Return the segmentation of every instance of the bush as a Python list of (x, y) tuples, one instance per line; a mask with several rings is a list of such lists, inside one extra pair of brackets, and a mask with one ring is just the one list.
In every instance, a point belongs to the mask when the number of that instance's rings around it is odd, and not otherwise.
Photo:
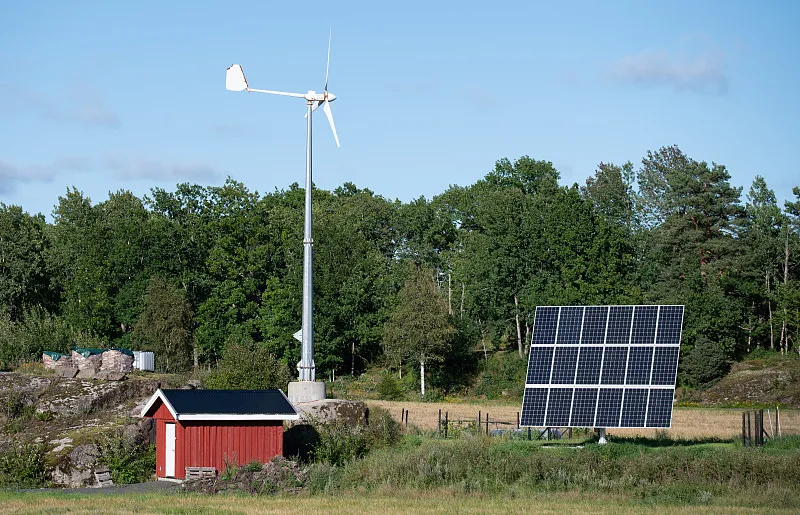
[(377, 391), (381, 400), (398, 401), (405, 399), (405, 395), (398, 379), (391, 372), (385, 371), (381, 373), (381, 375), (377, 387)]
[(496, 399), (504, 397), (521, 400), (524, 388), (527, 368), (527, 361), (519, 358), (517, 352), (497, 352), (484, 362), (480, 379), (475, 389), (475, 395), (484, 395), (489, 399)]
[(346, 422), (339, 421), (329, 424), (321, 424), (316, 427), (318, 434), (318, 440), (312, 452), (315, 461), (336, 466), (343, 465), (348, 462), (365, 456), (372, 450), (396, 444), (400, 440), (401, 434), (400, 426), (386, 409), (377, 408), (370, 408), (367, 426), (349, 426)]
[(731, 361), (726, 351), (725, 346), (712, 341), (701, 335), (696, 338), (694, 346), (688, 352), (683, 354), (681, 362), (681, 379), (690, 386), (701, 386), (706, 385), (724, 376), (730, 368)]
[(204, 387), (214, 389), (259, 389), (284, 388), (290, 379), (286, 364), (276, 359), (267, 349), (255, 343), (252, 339), (241, 337), (231, 337), (226, 344), (223, 357), (216, 370), (212, 372), (205, 378)]
[(130, 484), (148, 481), (155, 474), (156, 456), (155, 446), (137, 442), (127, 437), (120, 431), (106, 436), (96, 443), (97, 454), (99, 463), (108, 467), (111, 473), (113, 481), (118, 484)]
[(34, 444), (28, 444), (17, 447), (12, 447), (0, 455), (0, 487), (11, 488), (36, 488), (45, 486), (48, 480), (48, 476), (45, 466), (45, 451), (42, 445)]
[(0, 369), (12, 369), (25, 362), (40, 360), (43, 351), (47, 350), (59, 352), (67, 352), (73, 339), (73, 332), (64, 319), (50, 314), (39, 307), (25, 312), (21, 319), (12, 322), (7, 314), (0, 313)]

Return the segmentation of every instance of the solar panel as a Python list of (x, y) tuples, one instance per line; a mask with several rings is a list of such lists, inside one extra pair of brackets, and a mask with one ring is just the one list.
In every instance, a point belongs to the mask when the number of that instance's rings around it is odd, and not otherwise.
[(670, 428), (684, 310), (683, 306), (638, 306), (549, 306), (536, 308), (521, 419), (521, 426), (590, 427), (641, 427)]

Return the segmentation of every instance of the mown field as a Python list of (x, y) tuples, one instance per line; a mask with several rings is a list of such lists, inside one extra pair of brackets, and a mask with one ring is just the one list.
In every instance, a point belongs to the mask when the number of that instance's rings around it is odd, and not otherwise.
[[(308, 496), (284, 496), (261, 498), (246, 496), (210, 496), (178, 494), (154, 494), (117, 496), (105, 495), (82, 495), (50, 493), (0, 493), (0, 513), (31, 514), (47, 513), (168, 514), (194, 514), (211, 513), (244, 514), (278, 513), (287, 514), (332, 513), (350, 514), (373, 513), (424, 514), (450, 513), (469, 514), (488, 513), (641, 514), (686, 513), (687, 506), (678, 504), (666, 505), (619, 495), (567, 493), (554, 493), (521, 497), (465, 495), (445, 490), (433, 492), (396, 492), (391, 494), (379, 493), (368, 495), (353, 493), (342, 495)], [(791, 513), (792, 509), (739, 505), (718, 500), (714, 504), (691, 506), (690, 511), (698, 514), (759, 513)]]
[[(490, 429), (507, 429), (515, 426), (517, 417), (521, 408), (521, 404), (507, 405), (496, 405), (492, 403), (427, 403), (366, 400), (367, 406), (378, 406), (388, 410), (399, 421), (403, 410), (409, 410), (408, 423), (424, 430), (436, 430), (440, 409), (443, 419), (447, 411), (450, 420), (466, 425), (477, 421), (479, 410), (484, 420), (488, 413), (490, 421)], [(741, 414), (746, 409), (722, 408), (679, 408), (673, 410), (672, 427), (667, 430), (645, 429), (610, 429), (606, 432), (610, 435), (654, 437), (659, 436), (667, 436), (674, 439), (737, 439), (741, 433)], [(800, 410), (780, 410), (781, 432), (786, 435), (800, 435)], [(772, 418), (773, 430), (775, 425), (775, 410), (769, 410)], [(770, 431), (769, 419), (765, 412), (765, 428)]]

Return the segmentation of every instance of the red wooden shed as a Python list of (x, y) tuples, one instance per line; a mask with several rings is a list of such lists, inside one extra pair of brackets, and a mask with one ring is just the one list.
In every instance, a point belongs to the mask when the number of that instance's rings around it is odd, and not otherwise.
[(187, 467), (214, 467), (219, 473), (225, 469), (225, 461), (242, 465), (254, 460), (264, 463), (283, 453), (283, 421), (300, 419), (298, 413), (281, 390), (167, 390), (158, 389), (142, 409), (141, 416), (154, 418), (156, 422), (156, 473), (159, 478), (185, 479)]

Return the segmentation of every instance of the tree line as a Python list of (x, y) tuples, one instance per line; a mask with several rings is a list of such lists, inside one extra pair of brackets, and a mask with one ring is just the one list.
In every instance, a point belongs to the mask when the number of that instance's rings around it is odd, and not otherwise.
[[(643, 304), (682, 304), (686, 306), (679, 380), (685, 385), (702, 385), (723, 375), (733, 361), (758, 348), (795, 352), (800, 331), (800, 188), (794, 187), (795, 200), (780, 206), (764, 178), (756, 175), (744, 198), (723, 165), (691, 159), (675, 145), (648, 152), (639, 165), (601, 163), (583, 185), (560, 185), (560, 174), (550, 162), (523, 156), (516, 160), (500, 159), (484, 178), (469, 186), (453, 186), (429, 200), (423, 197), (404, 203), (346, 183), (332, 191), (314, 190), (315, 358), (318, 376), (356, 374), (373, 365), (425, 375), (425, 364), (436, 364), (433, 381), (444, 389), (476, 371), (480, 361), (502, 351), (525, 359), (536, 305)], [(10, 368), (47, 350), (65, 350), (72, 346), (122, 347), (156, 351), (158, 368), (173, 371), (224, 366), (225, 356), (253, 353), (293, 371), (301, 346), (292, 336), (301, 324), (304, 190), (297, 185), (260, 195), (230, 178), (221, 187), (179, 183), (174, 191), (155, 188), (142, 198), (122, 190), (95, 204), (79, 190), (70, 188), (53, 209), (53, 220), (0, 203), (0, 366)]]

